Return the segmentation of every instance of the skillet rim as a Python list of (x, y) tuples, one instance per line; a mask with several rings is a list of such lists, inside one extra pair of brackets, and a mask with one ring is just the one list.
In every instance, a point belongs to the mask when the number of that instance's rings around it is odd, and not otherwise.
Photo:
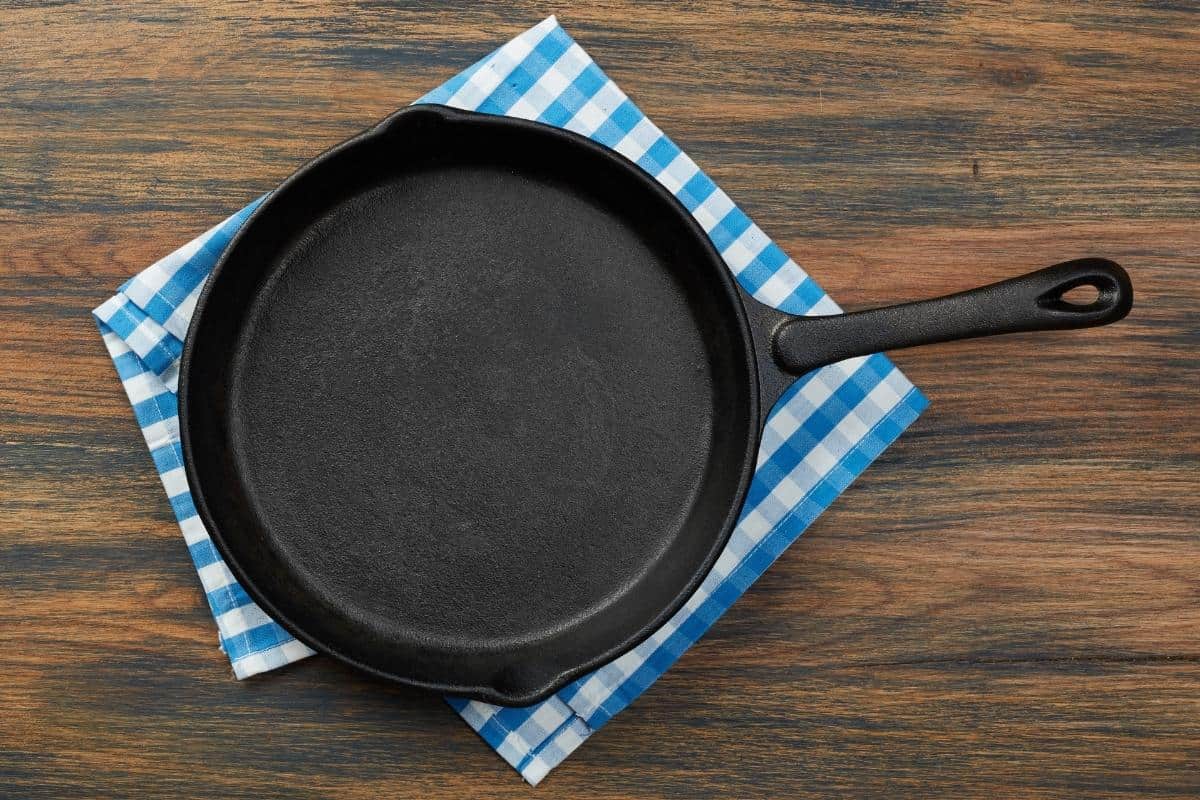
[[(232, 574), (260, 608), (295, 638), (314, 649), (377, 678), (417, 688), (509, 706), (528, 706), (549, 698), (571, 682), (637, 647), (670, 620), (698, 589), (725, 548), (740, 516), (755, 469), (764, 421), (762, 405), (763, 357), (770, 358), (760, 338), (759, 325), (751, 325), (752, 314), (757, 323), (767, 307), (747, 309), (746, 295), (701, 225), (674, 195), (645, 170), (621, 154), (578, 133), (540, 122), (433, 104), (416, 103), (393, 112), (378, 123), (327, 150), (302, 165), (265, 198), (235, 233), (203, 285), (191, 317), (181, 356), (178, 395), (181, 447), (188, 486), (202, 523)], [(749, 430), (739, 472), (736, 495), (700, 566), (667, 606), (620, 643), (566, 669), (559, 669), (550, 677), (539, 678), (540, 686), (522, 691), (510, 691), (494, 685), (468, 686), (445, 682), (416, 679), (357, 660), (311, 634), (276, 606), (235, 558), (211, 512), (194, 455), (188, 407), (192, 387), (190, 375), (197, 348), (195, 335), (203, 320), (214, 290), (246, 233), (268, 213), (276, 199), (302, 185), (316, 169), (352, 149), (395, 134), (408, 122), (424, 116), (436, 117), (444, 124), (504, 127), (558, 138), (607, 162), (612, 168), (623, 170), (659, 201), (662, 215), (672, 214), (689, 232), (708, 262), (709, 272), (725, 294), (736, 319), (730, 320), (741, 338), (744, 363), (748, 370), (746, 423)]]

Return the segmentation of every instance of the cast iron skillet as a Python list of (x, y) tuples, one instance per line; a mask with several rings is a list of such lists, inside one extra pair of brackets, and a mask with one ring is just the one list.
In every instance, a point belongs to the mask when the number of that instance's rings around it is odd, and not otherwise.
[[(328, 152), (298, 171), (254, 213), (224, 254), (198, 302), (183, 356), (180, 415), (187, 477), (201, 517), (234, 574), (258, 604), (302, 641), (376, 675), (448, 693), (514, 705), (534, 702), (639, 643), (671, 616), (705, 577), (730, 535), (751, 480), (764, 417), (795, 376), (845, 358), (925, 343), (1011, 332), (1101, 325), (1124, 317), (1133, 297), (1127, 274), (1111, 261), (1084, 258), (962, 294), (902, 306), (821, 318), (790, 318), (745, 295), (697, 222), (670, 193), (628, 160), (580, 136), (538, 123), (416, 105)], [(1084, 283), (1098, 288), (1100, 297), (1086, 306), (1065, 302), (1062, 293)]]

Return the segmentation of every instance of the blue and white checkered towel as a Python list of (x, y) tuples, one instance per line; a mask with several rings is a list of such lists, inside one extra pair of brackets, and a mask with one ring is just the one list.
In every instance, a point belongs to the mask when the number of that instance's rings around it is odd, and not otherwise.
[[(798, 380), (774, 409), (766, 425), (754, 481), (729, 544), (700, 588), (672, 619), (639, 647), (530, 708), (509, 708), (451, 697), (446, 700), (528, 783), (535, 784), (600, 727), (642, 693), (679, 658), (754, 581), (926, 406), (926, 399), (884, 356), (877, 355), (832, 365)], [(840, 310), (812, 279), (797, 266), (607, 77), (551, 16), (417, 101), (537, 120), (584, 134), (632, 159), (674, 193), (696, 217), (744, 288), (764, 303), (794, 314), (829, 314)], [(201, 579), (218, 627), (221, 645), (239, 679), (279, 667), (314, 654), (262, 612), (237, 583), (212, 544), (194, 508), (182, 466), (175, 391), (182, 345), (200, 288), (229, 241), (261, 198), (132, 278), (93, 312), (133, 408)]]

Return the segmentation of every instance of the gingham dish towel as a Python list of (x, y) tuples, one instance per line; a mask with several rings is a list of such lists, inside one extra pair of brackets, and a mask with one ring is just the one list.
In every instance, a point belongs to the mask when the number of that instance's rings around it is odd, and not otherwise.
[[(451, 697), (446, 700), (474, 730), (530, 783), (535, 784), (667, 670), (852, 481), (916, 418), (927, 403), (922, 394), (882, 355), (832, 365), (798, 380), (774, 409), (766, 424), (754, 480), (729, 544), (700, 588), (673, 618), (639, 647), (530, 708), (509, 708)], [(699, 221), (743, 287), (762, 302), (794, 314), (830, 314), (840, 310), (810, 276), (797, 266), (609, 79), (551, 16), (417, 101), (536, 120), (584, 134), (633, 160), (675, 194)], [(207, 595), (224, 650), (238, 679), (277, 668), (314, 654), (264, 614), (237, 583), (212, 544), (195, 511), (182, 466), (175, 391), (183, 339), (202, 284), (236, 231), (261, 198), (132, 278), (93, 312), (135, 413)]]

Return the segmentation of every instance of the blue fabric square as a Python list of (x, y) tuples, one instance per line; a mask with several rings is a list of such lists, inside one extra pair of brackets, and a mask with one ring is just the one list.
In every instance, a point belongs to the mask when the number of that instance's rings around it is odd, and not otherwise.
[[(674, 663), (882, 450), (926, 407), (926, 399), (881, 355), (868, 357), (851, 376), (832, 368), (801, 377), (777, 404), (767, 452), (752, 482), (738, 522), (736, 560), (725, 578), (709, 577), (699, 597), (648, 645), (579, 679), (546, 702), (525, 708), (504, 708), (447, 697), (449, 705), (531, 782), (536, 782), (593, 732), (622, 710)], [(153, 448), (152, 459), (160, 475), (177, 470), (182, 463), (175, 396), (158, 377), (178, 367), (188, 299), (210, 274), (222, 252), (265, 194), (175, 253), (126, 282), (113, 300), (96, 309), (97, 323), (128, 393), (138, 399), (133, 412)], [(650, 146), (636, 163), (658, 178), (682, 151), (644, 117), (632, 100), (622, 99), (598, 125), (591, 100), (603, 91), (606, 99), (623, 97), (595, 62), (562, 57), (575, 43), (551, 17), (425, 95), (419, 102), (462, 104), (470, 96), (476, 110), (505, 113), (523, 98), (545, 106), (539, 118), (550, 125), (581, 127), (583, 109), (594, 140), (613, 147), (638, 126)], [(207, 600), (219, 626), (222, 645), (239, 677), (279, 667), (309, 654), (277, 624), (268, 620), (223, 566), (218, 551), (200, 526), (189, 491), (168, 499), (188, 536), (191, 557), (204, 576)], [(800, 314), (826, 299), (823, 290), (757, 230), (740, 245), (757, 253), (737, 252), (738, 261), (750, 259), (737, 277), (752, 292), (777, 276), (796, 287), (778, 304), (785, 310)], [(689, 210), (696, 211), (718, 188), (703, 170), (664, 180)], [(714, 226), (709, 238), (724, 253), (752, 227), (749, 217), (735, 206)], [(845, 430), (861, 431), (862, 424), (839, 427), (848, 414), (868, 414), (870, 429), (848, 442)], [(829, 394), (814, 406), (801, 391), (816, 379)], [(819, 446), (833, 456), (805, 460)], [(884, 381), (892, 391), (871, 393)], [(787, 491), (775, 492), (788, 477)], [(167, 483), (177, 486), (177, 471)]]

